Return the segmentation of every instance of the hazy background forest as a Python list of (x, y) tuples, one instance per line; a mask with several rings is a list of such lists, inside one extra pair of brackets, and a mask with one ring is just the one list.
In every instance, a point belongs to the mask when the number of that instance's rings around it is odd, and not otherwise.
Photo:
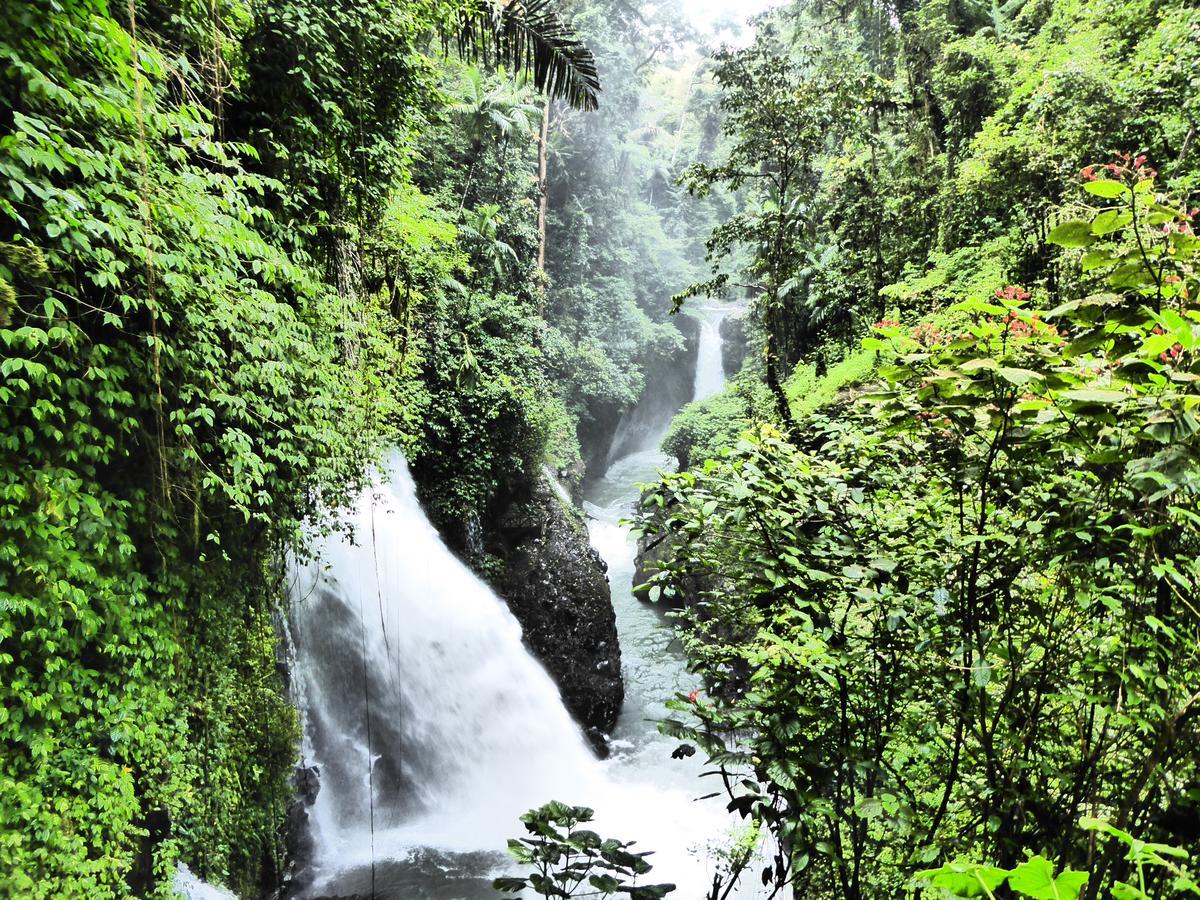
[[(170, 896), (181, 864), (243, 897), (297, 895), (307, 733), (296, 700), (288, 598), (297, 564), (332, 533), (395, 450), (439, 539), (520, 619), (526, 643), (598, 753), (610, 752), (622, 702), (619, 591), (669, 608), (696, 690), (661, 683), (668, 750), (719, 773), (694, 787), (730, 813), (691, 862), (711, 900), (733, 897), (1168, 897), (1200, 893), (1189, 860), (1200, 849), (1199, 324), (1194, 223), (1200, 10), (1185, 0), (796, 0), (751, 5), (677, 0), (343, 0), (7, 0), (0, 24), (0, 895), (18, 897)], [(652, 887), (629, 848), (588, 844), (581, 811), (553, 805), (532, 816), (516, 861), (541, 877), (497, 886), (552, 897), (617, 895), (656, 900), (687, 877), (658, 863)], [(591, 552), (604, 480), (624, 457), (657, 450), (635, 514), (638, 533), (636, 577)], [(705, 322), (720, 329), (719, 391), (695, 389)], [(557, 578), (561, 591), (533, 623), (521, 603)], [(559, 543), (569, 562), (521, 570), (540, 543)], [(396, 762), (403, 793), (420, 777)], [(570, 872), (564, 846), (587, 864)]]

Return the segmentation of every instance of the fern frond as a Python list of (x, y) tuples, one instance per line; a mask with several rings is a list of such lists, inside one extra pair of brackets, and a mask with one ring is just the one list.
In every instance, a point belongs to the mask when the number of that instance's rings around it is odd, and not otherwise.
[(473, 0), (460, 15), (457, 32), (452, 40), (460, 56), (469, 61), (508, 66), (514, 70), (529, 73), (536, 88), (552, 98), (563, 100), (574, 108), (591, 111), (597, 108), (601, 87), (594, 57), (570, 26), (565, 23), (551, 7), (551, 0)]

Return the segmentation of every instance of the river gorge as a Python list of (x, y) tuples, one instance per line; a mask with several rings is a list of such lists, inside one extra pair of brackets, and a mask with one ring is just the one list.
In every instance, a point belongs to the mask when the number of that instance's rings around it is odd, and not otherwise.
[[(522, 641), (522, 628), (501, 599), (450, 551), (422, 510), (406, 462), (396, 454), (346, 517), (343, 530), (318, 541), (312, 559), (296, 568), (290, 628), (294, 692), (304, 726), (301, 780), (312, 787), (303, 815), (308, 857), (295, 881), (298, 897), (397, 900), (482, 900), (495, 897), (490, 879), (507, 871), (504, 841), (520, 832), (520, 814), (553, 798), (597, 809), (597, 828), (654, 851), (655, 875), (697, 896), (711, 880), (705, 844), (726, 830), (724, 804), (706, 794), (698, 758), (672, 758), (676, 742), (659, 734), (655, 725), (666, 713), (665, 700), (698, 688), (664, 611), (633, 595), (636, 546), (626, 521), (639, 497), (639, 486), (675, 462), (657, 448), (676, 409), (659, 405), (657, 418), (635, 410), (641, 425), (603, 475), (585, 486), (582, 507), (590, 540), (607, 570), (624, 682), (624, 704), (604, 743), (609, 758), (599, 760), (545, 668)], [(717, 393), (725, 382), (720, 324), (731, 309), (715, 305), (699, 311), (692, 399)], [(570, 503), (565, 489), (553, 482), (556, 501)]]

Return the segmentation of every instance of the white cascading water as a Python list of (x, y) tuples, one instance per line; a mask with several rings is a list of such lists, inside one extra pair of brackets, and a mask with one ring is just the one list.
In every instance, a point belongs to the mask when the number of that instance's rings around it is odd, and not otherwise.
[(236, 895), (219, 886), (204, 881), (197, 876), (185, 865), (180, 865), (176, 871), (172, 885), (175, 894), (187, 900), (237, 900)]
[(692, 401), (702, 400), (720, 393), (726, 382), (723, 359), (723, 341), (720, 333), (722, 324), (730, 311), (726, 306), (714, 306), (703, 309), (704, 314), (700, 319), (700, 330)]
[(303, 719), (305, 763), (319, 766), (321, 787), (311, 814), (317, 853), (314, 896), (333, 895), (364, 884), (362, 870), (370, 866), (372, 890), (380, 897), (436, 896), (417, 893), (388, 893), (374, 887), (374, 865), (384, 860), (403, 860), (422, 847), (452, 854), (502, 850), (507, 838), (522, 833), (518, 815), (551, 799), (596, 807), (598, 830), (656, 851), (656, 880), (673, 880), (698, 895), (711, 876), (689, 849), (719, 836), (727, 824), (720, 806), (694, 804), (699, 785), (667, 788), (637, 769), (595, 760), (562, 703), (555, 684), (522, 645), (520, 627), (503, 602), (447, 549), (420, 507), (405, 461), (399, 455), (346, 516), (354, 541), (337, 532), (318, 543), (315, 562), (298, 572), (293, 592), (292, 637), (295, 648), (295, 687)]

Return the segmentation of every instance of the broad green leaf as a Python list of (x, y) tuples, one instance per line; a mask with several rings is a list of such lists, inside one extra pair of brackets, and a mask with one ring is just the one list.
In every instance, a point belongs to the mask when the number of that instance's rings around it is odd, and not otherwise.
[(1121, 182), (1112, 180), (1098, 180), (1096, 181), (1088, 182), (1083, 185), (1085, 191), (1099, 197), (1106, 199), (1115, 199), (1129, 193), (1129, 189)]
[(1008, 367), (1001, 367), (998, 371), (1001, 377), (1012, 384), (1020, 386), (1036, 380), (1044, 380), (1044, 376), (1040, 373), (1025, 369)]
[(1077, 248), (1089, 246), (1096, 242), (1096, 237), (1092, 230), (1092, 223), (1084, 220), (1072, 220), (1059, 225), (1050, 232), (1047, 239), (1050, 243), (1066, 248)]
[(925, 871), (917, 873), (917, 879), (928, 881), (931, 885), (956, 897), (964, 898), (985, 897), (996, 890), (1010, 874), (1008, 870), (995, 867), (969, 863), (949, 863), (938, 869)]
[(1139, 888), (1124, 882), (1115, 882), (1111, 888), (1111, 897), (1115, 900), (1152, 900), (1151, 897)]
[(677, 889), (675, 884), (666, 883), (654, 885), (636, 886), (623, 885), (622, 889), (628, 894), (630, 900), (661, 900)]
[(1099, 214), (1092, 223), (1091, 229), (1094, 234), (1101, 236), (1106, 235), (1122, 229), (1133, 222), (1133, 212), (1117, 210), (1109, 210)]
[(965, 372), (970, 372), (982, 370), (986, 370), (993, 371), (998, 369), (999, 365), (997, 361), (990, 357), (981, 357), (964, 362), (959, 368)]
[(864, 819), (872, 819), (881, 816), (883, 812), (882, 800), (874, 797), (869, 797), (859, 802), (854, 809), (856, 815)]
[(613, 894), (617, 892), (620, 887), (619, 881), (613, 876), (606, 874), (596, 874), (589, 877), (588, 882), (603, 894)]
[(1081, 267), (1084, 272), (1089, 272), (1115, 262), (1115, 258), (1106, 251), (1102, 250), (1090, 251), (1084, 255), (1081, 261)]
[(1057, 396), (1062, 399), (1083, 403), (1100, 404), (1116, 404), (1130, 399), (1129, 394), (1119, 391), (1100, 389), (1074, 389), (1060, 392)]
[(1034, 900), (1074, 900), (1078, 895), (1081, 888), (1087, 881), (1088, 873), (1067, 870), (1055, 878), (1053, 863), (1038, 854), (1032, 857), (1014, 869), (1008, 879), (1009, 887), (1019, 894)]

